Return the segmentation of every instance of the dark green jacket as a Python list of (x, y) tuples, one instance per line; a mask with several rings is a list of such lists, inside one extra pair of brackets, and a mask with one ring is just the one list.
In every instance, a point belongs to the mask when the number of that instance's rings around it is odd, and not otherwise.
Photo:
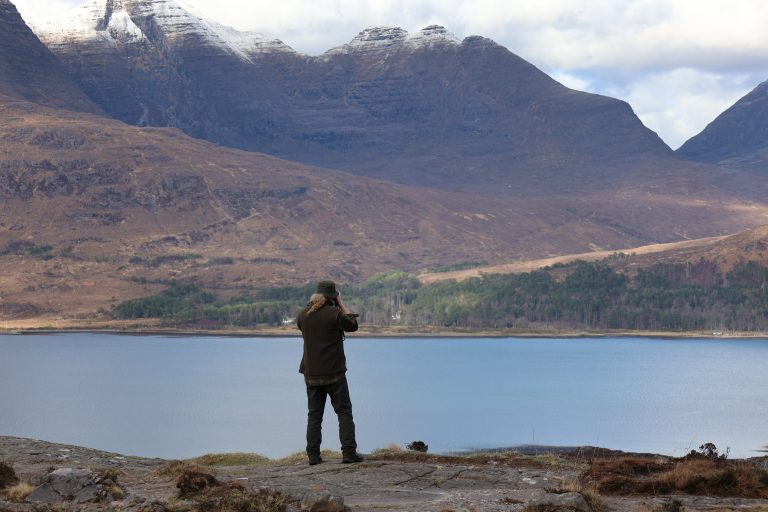
[(340, 308), (334, 305), (327, 304), (308, 316), (306, 308), (298, 315), (297, 324), (302, 333), (304, 341), (303, 357), (298, 371), (306, 376), (324, 376), (338, 374), (346, 372), (346, 361), (343, 344), (345, 332), (355, 332), (358, 328), (358, 324), (354, 315), (345, 315)]

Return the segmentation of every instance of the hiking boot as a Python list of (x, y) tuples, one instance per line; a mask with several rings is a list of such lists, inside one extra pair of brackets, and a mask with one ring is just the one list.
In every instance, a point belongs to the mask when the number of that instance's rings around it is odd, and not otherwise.
[(309, 464), (310, 466), (320, 464), (324, 461), (320, 455), (312, 455), (314, 456), (309, 456)]
[(364, 461), (364, 457), (360, 454), (356, 452), (355, 452), (351, 454), (345, 454), (343, 457), (342, 462), (346, 464), (363, 462)]

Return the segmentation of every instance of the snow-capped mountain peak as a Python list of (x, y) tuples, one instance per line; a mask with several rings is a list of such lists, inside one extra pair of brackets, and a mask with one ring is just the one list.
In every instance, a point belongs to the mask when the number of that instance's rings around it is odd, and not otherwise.
[(438, 25), (430, 25), (415, 34), (409, 35), (407, 42), (413, 46), (430, 46), (440, 44), (459, 45), (460, 41), (457, 37), (442, 26)]
[(196, 45), (217, 47), (248, 61), (258, 54), (266, 52), (295, 52), (279, 40), (271, 40), (256, 32), (241, 32), (217, 23), (205, 20), (188, 7), (175, 0), (92, 0), (79, 8), (64, 22), (60, 20), (33, 20), (29, 25), (47, 45), (56, 45), (79, 41), (87, 42), (100, 41), (110, 45), (119, 45), (141, 42), (151, 39), (162, 39), (162, 43), (171, 47), (191, 40)]
[(369, 27), (362, 31), (348, 43), (328, 50), (325, 55), (333, 55), (350, 53), (387, 51), (397, 49), (412, 49), (446, 44), (451, 45), (460, 45), (460, 40), (442, 26), (436, 25), (431, 25), (414, 34), (410, 34), (404, 29), (397, 27)]

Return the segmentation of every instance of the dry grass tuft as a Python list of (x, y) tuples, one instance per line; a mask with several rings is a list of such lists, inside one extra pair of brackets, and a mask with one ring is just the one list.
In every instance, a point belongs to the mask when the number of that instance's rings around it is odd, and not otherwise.
[(393, 443), (386, 446), (382, 448), (378, 448), (374, 450), (370, 453), (370, 457), (376, 457), (381, 455), (396, 454), (400, 454), (405, 452), (402, 446)]
[(18, 502), (22, 502), (31, 494), (35, 487), (26, 482), (20, 482), (8, 488), (5, 491), (8, 497), (11, 501)]
[(110, 480), (117, 483), (119, 477), (125, 474), (122, 470), (114, 468), (109, 468), (98, 471), (98, 474), (102, 480)]
[(270, 459), (259, 454), (238, 452), (236, 453), (208, 454), (186, 461), (193, 464), (216, 467), (239, 466), (260, 466), (269, 463)]
[(567, 480), (569, 481), (564, 481), (558, 489), (548, 489), (548, 491), (561, 493), (574, 492), (582, 495), (594, 512), (605, 512), (607, 508), (602, 499), (596, 484), (592, 482), (586, 483), (576, 480)]
[(111, 484), (109, 491), (112, 496), (115, 500), (120, 500), (124, 498), (125, 498), (126, 494), (124, 489), (118, 485), (117, 484), (113, 484), (112, 486)]
[(374, 450), (370, 455), (370, 460), (376, 460), (406, 462), (439, 463), (458, 464), (493, 465), (511, 467), (537, 467), (541, 468), (553, 466), (576, 469), (583, 469), (587, 467), (585, 462), (564, 458), (556, 454), (526, 455), (514, 451), (492, 452), (477, 452), (453, 455), (431, 454), (421, 452), (404, 450), (398, 446), (394, 445), (383, 449)]
[(655, 457), (633, 456), (626, 456), (610, 459), (597, 459), (592, 461), (589, 467), (582, 475), (582, 481), (594, 483), (601, 492), (611, 494), (632, 494), (640, 492), (636, 490), (639, 481), (645, 481), (653, 475), (672, 469), (674, 464), (668, 460)]
[[(280, 465), (299, 464), (305, 464), (309, 461), (306, 452), (296, 452), (285, 457), (271, 461), (271, 463)], [(321, 456), (324, 460), (339, 459), (343, 458), (341, 452), (329, 450), (321, 450)]]
[(287, 507), (288, 499), (278, 491), (262, 489), (256, 492), (249, 492), (240, 485), (227, 485), (211, 491), (198, 501), (198, 512), (285, 512)]
[(13, 468), (10, 464), (0, 461), (0, 489), (2, 489), (15, 484), (19, 481)]
[(739, 461), (730, 461), (720, 458), (685, 458), (674, 460), (644, 457), (624, 457), (610, 460), (595, 460), (587, 471), (582, 474), (582, 481), (595, 483), (600, 492), (614, 494), (631, 494), (660, 495), (678, 493), (697, 495), (754, 498), (768, 498), (768, 473), (747, 462)]
[(184, 469), (192, 465), (184, 461), (178, 460), (169, 460), (153, 471), (160, 476), (171, 477), (175, 477), (179, 476)]

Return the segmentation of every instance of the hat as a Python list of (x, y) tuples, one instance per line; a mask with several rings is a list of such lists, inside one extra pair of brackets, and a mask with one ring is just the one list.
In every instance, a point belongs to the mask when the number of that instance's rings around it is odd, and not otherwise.
[(316, 293), (321, 294), (327, 297), (334, 298), (338, 296), (338, 292), (336, 289), (336, 284), (332, 281), (319, 281), (317, 287)]

